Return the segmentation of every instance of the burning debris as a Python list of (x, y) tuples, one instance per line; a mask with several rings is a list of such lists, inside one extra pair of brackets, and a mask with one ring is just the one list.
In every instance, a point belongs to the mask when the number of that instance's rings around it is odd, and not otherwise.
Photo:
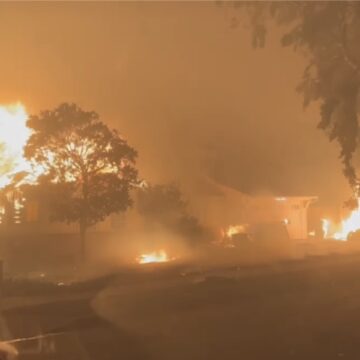
[(163, 250), (155, 251), (150, 253), (142, 254), (136, 258), (137, 263), (141, 264), (158, 263), (162, 263), (172, 261), (176, 259), (174, 258), (170, 258), (165, 250), (161, 249)]
[(217, 245), (226, 248), (233, 248), (235, 247), (234, 238), (236, 237), (247, 236), (248, 234), (248, 225), (244, 224), (239, 224), (241, 225), (231, 225), (226, 228), (221, 230), (221, 237), (215, 241), (214, 240), (214, 245)]

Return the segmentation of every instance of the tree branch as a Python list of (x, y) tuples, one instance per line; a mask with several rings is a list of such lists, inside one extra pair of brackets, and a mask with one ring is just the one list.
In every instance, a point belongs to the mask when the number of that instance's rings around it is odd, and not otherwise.
[(348, 23), (347, 21), (348, 7), (347, 7), (344, 12), (342, 19), (343, 23), (341, 35), (341, 40), (339, 44), (340, 48), (341, 48), (344, 61), (348, 64), (348, 65), (356, 74), (356, 75), (360, 77), (360, 66), (358, 62), (353, 57), (350, 53), (347, 43), (348, 33)]

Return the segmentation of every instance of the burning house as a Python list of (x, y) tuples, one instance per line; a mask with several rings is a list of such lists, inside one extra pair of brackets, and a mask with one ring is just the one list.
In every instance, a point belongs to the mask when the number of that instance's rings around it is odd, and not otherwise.
[(308, 210), (311, 205), (317, 201), (317, 196), (284, 196), (280, 197), (266, 196), (251, 196), (226, 186), (212, 183), (211, 192), (207, 192), (206, 208), (202, 207), (197, 208), (196, 211), (199, 215), (206, 223), (210, 223), (224, 230), (231, 229), (235, 230), (237, 226), (248, 224), (283, 224), (286, 228), (290, 239), (297, 240), (303, 240), (308, 238), (309, 228)]
[[(50, 222), (49, 217), (48, 210), (45, 202), (41, 202), (30, 199), (26, 199), (20, 190), (20, 186), (24, 184), (36, 184), (40, 175), (46, 173), (46, 170), (37, 163), (30, 162), (23, 156), (24, 149), (33, 131), (27, 125), (28, 115), (24, 106), (20, 103), (10, 105), (0, 106), (0, 197), (0, 228), (2, 232), (16, 232), (20, 231), (27, 232), (77, 232), (76, 225), (70, 225)], [(105, 221), (92, 228), (101, 231), (109, 230), (109, 221)], [(51, 159), (51, 154), (46, 155)]]

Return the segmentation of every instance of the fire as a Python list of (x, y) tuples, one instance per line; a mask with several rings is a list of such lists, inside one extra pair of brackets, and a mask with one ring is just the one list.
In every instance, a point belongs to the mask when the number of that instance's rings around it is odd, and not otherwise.
[(230, 238), (237, 234), (245, 232), (245, 226), (243, 225), (230, 225), (225, 232), (225, 235), (229, 238)]
[(169, 257), (165, 250), (158, 250), (160, 251), (155, 251), (150, 253), (144, 254), (142, 254), (136, 259), (139, 264), (158, 263), (168, 262), (175, 259)]
[(322, 229), (324, 236), (324, 238), (329, 238), (330, 236), (330, 221), (327, 219), (322, 219), (321, 221), (322, 225)]
[(31, 134), (31, 130), (25, 125), (28, 118), (25, 107), (20, 103), (16, 103), (16, 104), (0, 106), (0, 155), (1, 159), (0, 164), (0, 188), (2, 188), (10, 183), (13, 175), (18, 172), (30, 170), (30, 165), (23, 156), (23, 149)]
[(228, 248), (234, 248), (235, 246), (233, 240), (233, 236), (237, 235), (238, 234), (246, 233), (248, 226), (249, 225), (243, 224), (240, 225), (231, 225), (225, 229), (221, 229), (221, 237), (212, 242), (214, 243), (212, 244), (223, 247)]
[(350, 215), (340, 223), (338, 231), (331, 233), (330, 231), (331, 223), (329, 220), (325, 219), (322, 220), (322, 225), (325, 238), (332, 238), (336, 240), (340, 240), (345, 241), (351, 233), (360, 230), (360, 213), (359, 202), (358, 207), (350, 213)]
[(349, 234), (356, 231), (360, 229), (360, 209), (358, 206), (357, 209), (353, 210), (348, 218), (342, 221), (340, 230), (336, 232), (333, 236), (335, 239), (340, 240), (346, 240)]

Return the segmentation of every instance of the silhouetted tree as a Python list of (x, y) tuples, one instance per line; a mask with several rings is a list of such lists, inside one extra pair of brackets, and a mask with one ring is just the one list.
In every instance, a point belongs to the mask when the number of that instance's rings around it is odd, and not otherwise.
[(142, 189), (138, 193), (137, 202), (137, 206), (139, 213), (146, 216), (151, 219), (165, 223), (172, 223), (186, 212), (187, 205), (179, 188), (174, 184), (158, 184), (156, 185), (150, 185)]
[(307, 57), (308, 63), (304, 71), (302, 79), (297, 89), (303, 96), (305, 107), (312, 102), (319, 102), (321, 119), (317, 127), (325, 131), (331, 141), (337, 141), (341, 147), (340, 157), (344, 166), (344, 173), (352, 188), (355, 196), (360, 196), (359, 189), (360, 182), (353, 163), (354, 155), (358, 147), (359, 133), (358, 115), (359, 107), (358, 103), (360, 84), (360, 48), (358, 44), (360, 37), (360, 3), (345, 1), (319, 1), (315, 2), (301, 1), (293, 2), (269, 2), (249, 3), (240, 5), (250, 16), (253, 32), (252, 42), (254, 47), (264, 47), (268, 25), (273, 21), (278, 25), (283, 25), (282, 45), (291, 47), (296, 51), (303, 51)]
[(189, 214), (188, 208), (188, 204), (184, 199), (183, 195), (177, 185), (172, 183), (170, 184), (164, 184), (150, 185), (147, 187), (139, 190), (137, 198), (137, 208), (140, 214), (146, 217), (152, 221), (161, 224), (183, 236), (186, 239), (191, 240), (203, 238), (208, 235), (207, 230), (194, 215)]
[(25, 148), (25, 155), (32, 163), (43, 168), (45, 173), (41, 178), (36, 191), (46, 197), (50, 207), (51, 219), (57, 221), (78, 223), (80, 231), (82, 254), (85, 257), (85, 246), (86, 232), (89, 227), (104, 219), (112, 213), (126, 210), (132, 203), (130, 196), (130, 190), (137, 180), (137, 172), (134, 166), (137, 154), (115, 130), (110, 130), (99, 118), (98, 114), (92, 111), (88, 112), (83, 110), (76, 105), (65, 103), (53, 110), (42, 111), (39, 115), (31, 116), (28, 121), (28, 126), (34, 131)]

